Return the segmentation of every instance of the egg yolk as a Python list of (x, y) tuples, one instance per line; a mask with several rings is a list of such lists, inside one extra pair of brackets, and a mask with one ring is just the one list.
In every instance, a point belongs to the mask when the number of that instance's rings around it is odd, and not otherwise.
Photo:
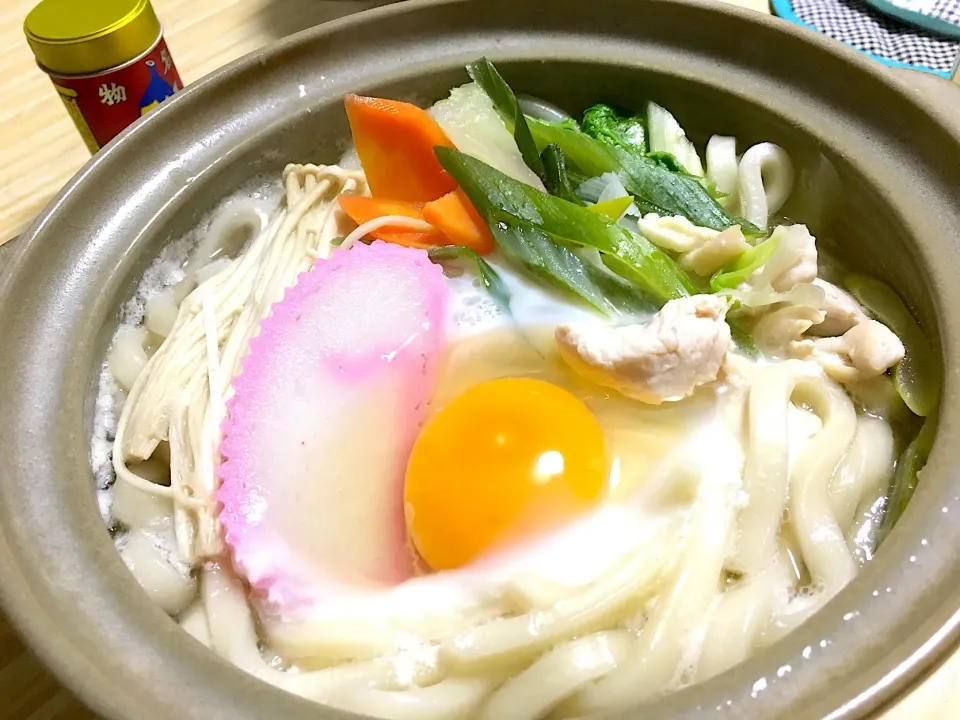
[(605, 493), (607, 473), (603, 433), (594, 415), (579, 399), (556, 385), (535, 379), (509, 378), (480, 383), (453, 400), (426, 424), (413, 449), (406, 472), (405, 504), (408, 527), (415, 546), (423, 559), (436, 571), (460, 567), (489, 551), (561, 526), (587, 511)]

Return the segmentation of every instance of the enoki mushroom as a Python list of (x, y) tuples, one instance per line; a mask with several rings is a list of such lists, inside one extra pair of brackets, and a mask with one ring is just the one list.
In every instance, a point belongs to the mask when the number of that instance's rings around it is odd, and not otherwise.
[[(333, 249), (332, 240), (342, 235), (342, 227), (351, 225), (335, 202), (339, 194), (367, 194), (367, 186), (363, 174), (334, 166), (288, 165), (283, 172), (286, 206), (266, 228), (262, 229), (245, 252), (224, 269), (202, 282), (182, 303), (169, 335), (135, 380), (119, 418), (113, 452), (113, 463), (117, 479), (147, 493), (171, 498), (175, 506), (175, 527), (180, 557), (191, 565), (217, 556), (223, 551), (214, 498), (220, 426), (231, 391), (230, 384), (260, 323), (300, 273), (310, 268), (315, 259), (329, 257)], [(170, 443), (170, 486), (159, 485), (138, 475), (127, 463), (149, 459), (162, 440)]]

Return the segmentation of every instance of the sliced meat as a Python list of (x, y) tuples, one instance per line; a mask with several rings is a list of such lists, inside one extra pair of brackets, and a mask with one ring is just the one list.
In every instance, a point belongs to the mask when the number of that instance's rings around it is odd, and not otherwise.
[(560, 325), (556, 331), (556, 339), (562, 356), (573, 369), (589, 380), (617, 390), (626, 396), (651, 404), (656, 404), (689, 396), (701, 385), (716, 380), (731, 343), (730, 329), (725, 320), (728, 302), (710, 294), (669, 301), (648, 323), (616, 328), (598, 325), (582, 326)]
[(824, 296), (823, 309), (825, 313), (825, 320), (809, 329), (809, 334), (821, 337), (830, 337), (842, 335), (858, 324), (869, 319), (855, 299), (844, 290), (833, 284), (821, 279), (816, 279), (812, 283), (824, 290)]
[(639, 232), (652, 243), (665, 250), (676, 252), (687, 252), (702, 245), (717, 235), (718, 231), (697, 226), (685, 217), (679, 216), (661, 216), (655, 213), (649, 213), (637, 220)]
[(905, 352), (904, 346), (898, 337), (882, 323), (869, 319), (858, 324), (840, 337), (823, 338), (813, 341), (814, 349), (812, 356), (832, 379), (842, 383), (857, 382), (881, 375), (893, 367), (903, 359)]
[(710, 276), (722, 267), (730, 263), (744, 252), (750, 248), (743, 235), (739, 226), (733, 226), (715, 235), (685, 254), (680, 260), (680, 265), (702, 277)]
[(769, 289), (779, 293), (786, 292), (801, 284), (810, 283), (817, 277), (818, 268), (816, 242), (805, 225), (777, 226), (767, 241), (778, 240), (780, 244), (767, 262), (756, 271), (742, 289), (764, 290)]
[(821, 310), (805, 305), (787, 305), (762, 316), (755, 326), (752, 333), (757, 344), (763, 351), (776, 356), (799, 358), (808, 356), (813, 350), (812, 341), (803, 338), (803, 334), (823, 320), (826, 314)]

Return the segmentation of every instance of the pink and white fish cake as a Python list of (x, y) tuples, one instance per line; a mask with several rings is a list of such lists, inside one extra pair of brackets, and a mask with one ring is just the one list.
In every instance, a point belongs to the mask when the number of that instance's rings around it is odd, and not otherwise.
[(434, 384), (449, 296), (441, 268), (432, 264), (424, 251), (377, 242), (340, 252), (303, 274), (263, 323), (238, 376), (223, 427), (221, 485), (217, 496), (223, 507), (219, 518), (238, 570), (281, 614), (296, 614), (338, 588), (372, 589), (402, 582), (412, 575), (414, 560), (406, 538), (402, 490), (407, 457), (425, 419)]

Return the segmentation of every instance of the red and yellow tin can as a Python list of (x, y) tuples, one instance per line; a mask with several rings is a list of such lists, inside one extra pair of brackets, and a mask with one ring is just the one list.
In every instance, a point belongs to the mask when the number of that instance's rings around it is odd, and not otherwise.
[(65, 106), (91, 152), (96, 152), (128, 126), (182, 88), (182, 82), (163, 38), (161, 25), (148, 0), (43, 0), (27, 16), (24, 27), (28, 42), (41, 68), (49, 75)]

